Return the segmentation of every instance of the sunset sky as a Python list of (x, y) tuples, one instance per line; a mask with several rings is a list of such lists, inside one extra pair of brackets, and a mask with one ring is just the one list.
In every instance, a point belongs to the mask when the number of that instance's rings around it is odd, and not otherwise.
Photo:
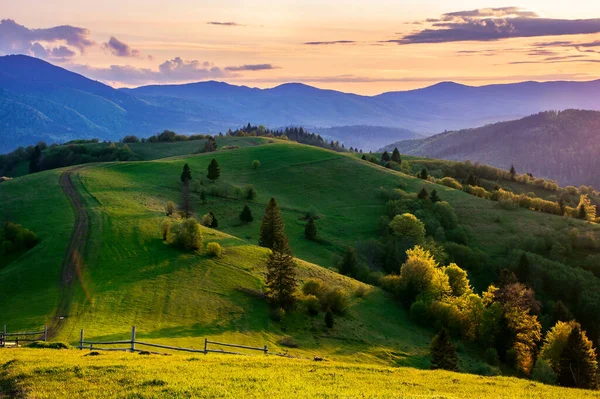
[(303, 82), (314, 86), (371, 95), (386, 91), (411, 89), (449, 80), (472, 85), (530, 80), (590, 80), (600, 78), (600, 1), (522, 1), (518, 4), (493, 1), (369, 0), (336, 1), (294, 0), (265, 1), (224, 0), (216, 1), (186, 0), (112, 0), (94, 1), (56, 0), (49, 2), (34, 0), (0, 0), (0, 54), (29, 54), (117, 87), (213, 80), (259, 87), (270, 87), (287, 82)]

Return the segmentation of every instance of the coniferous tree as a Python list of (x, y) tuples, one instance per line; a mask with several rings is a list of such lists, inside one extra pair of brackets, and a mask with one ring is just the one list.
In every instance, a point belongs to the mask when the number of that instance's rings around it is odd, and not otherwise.
[(216, 217), (213, 212), (209, 212), (209, 214), (212, 218), (212, 221), (209, 227), (214, 229), (219, 227), (218, 221)]
[(40, 146), (36, 145), (34, 151), (31, 156), (29, 166), (29, 173), (35, 173), (40, 171), (41, 170), (40, 163), (42, 155)]
[(560, 213), (560, 215), (564, 215), (566, 211), (566, 204), (563, 198), (560, 198), (558, 202), (559, 209)]
[(309, 217), (308, 221), (305, 227), (305, 237), (309, 240), (315, 240), (317, 237), (317, 229), (316, 224), (313, 217)]
[(203, 150), (201, 151), (205, 153), (208, 152), (213, 152), (217, 150), (217, 146), (216, 141), (212, 136), (210, 137), (209, 137), (207, 141), (206, 140)]
[(275, 199), (271, 198), (265, 210), (265, 214), (261, 224), (259, 236), (259, 245), (265, 247), (273, 249), (277, 243), (277, 245), (282, 252), (291, 253), (289, 246), (289, 242), (285, 232), (285, 225), (279, 208)]
[(348, 276), (353, 276), (356, 271), (358, 266), (358, 262), (356, 252), (353, 247), (348, 247), (340, 264), (339, 271), (342, 274)]
[(388, 151), (384, 151), (384, 152), (381, 157), (381, 161), (386, 163), (390, 161), (390, 157), (388, 153), (386, 152)]
[(442, 369), (452, 371), (458, 371), (458, 359), (455, 346), (451, 341), (450, 337), (446, 329), (442, 328), (438, 334), (433, 338), (430, 349), (431, 355), (431, 369)]
[(208, 167), (208, 171), (207, 178), (214, 182), (215, 181), (220, 177), (220, 168), (218, 163), (216, 159), (213, 158), (210, 163)]
[(324, 320), (326, 325), (329, 329), (333, 328), (334, 324), (334, 319), (333, 312), (328, 308), (325, 315), (325, 319)]
[(578, 208), (577, 218), (584, 220), (587, 218), (587, 214), (586, 207), (582, 204), (580, 204)]
[(367, 160), (366, 156), (364, 153), (361, 158), (363, 160)]
[(427, 169), (425, 168), (423, 168), (419, 174), (418, 177), (422, 179), (427, 180), (429, 175)]
[(514, 182), (516, 179), (516, 171), (513, 164), (512, 166), (511, 164), (510, 172), (511, 178)]
[(253, 221), (253, 217), (250, 208), (249, 209), (248, 205), (245, 205), (239, 217), (241, 221), (245, 223), (249, 223)]
[(422, 188), (419, 192), (417, 196), (420, 200), (426, 200), (430, 198), (429, 194), (425, 187), (422, 187)]
[(465, 182), (466, 185), (477, 186), (479, 186), (479, 178), (475, 175), (471, 173), (470, 172)]
[(401, 156), (397, 148), (394, 148), (394, 150), (391, 157), (391, 160), (399, 164), (401, 163)]
[(183, 170), (181, 174), (180, 179), (182, 183), (182, 194), (183, 200), (182, 209), (184, 218), (189, 218), (192, 212), (192, 208), (190, 198), (189, 189), (189, 185), (192, 178), (191, 170), (188, 164), (186, 163), (183, 168)]
[(292, 308), (295, 302), (294, 294), (297, 288), (296, 269), (296, 265), (291, 253), (284, 248), (281, 248), (277, 242), (269, 255), (267, 263), (266, 285), (268, 295), (273, 305), (284, 309), (288, 309)]
[(438, 191), (434, 189), (431, 194), (430, 197), (431, 202), (434, 203), (442, 201), (437, 192)]
[(595, 389), (597, 386), (597, 379), (598, 367), (595, 350), (592, 343), (581, 330), (580, 326), (578, 325), (571, 330), (566, 345), (562, 351), (560, 358), (560, 371), (558, 377), (559, 384), (566, 387), (575, 387), (587, 389)]

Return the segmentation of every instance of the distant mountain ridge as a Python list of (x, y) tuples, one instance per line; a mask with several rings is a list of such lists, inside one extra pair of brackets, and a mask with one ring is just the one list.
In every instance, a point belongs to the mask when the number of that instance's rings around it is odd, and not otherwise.
[(469, 160), (508, 169), (513, 165), (519, 173), (531, 173), (535, 176), (557, 180), (560, 185), (590, 185), (600, 189), (600, 156), (600, 111), (567, 110), (559, 112), (552, 111), (539, 113), (522, 119), (488, 125), (478, 128), (447, 132), (422, 139), (399, 141), (381, 149), (390, 151), (397, 147), (400, 152), (406, 154), (461, 161)]
[[(284, 126), (301, 126), (331, 130), (339, 141), (360, 144), (364, 150), (374, 150), (388, 142), (518, 118), (541, 111), (574, 108), (600, 110), (600, 81), (574, 82), (523, 83), (474, 87), (447, 82), (416, 90), (386, 93), (375, 96), (367, 96), (320, 89), (299, 83), (287, 83), (267, 90), (212, 81), (179, 85), (153, 85), (130, 89), (117, 89), (29, 56), (16, 55), (0, 57), (0, 152), (12, 151), (16, 146), (34, 144), (39, 140), (58, 142), (78, 138), (96, 137), (112, 141), (128, 134), (147, 136), (166, 129), (175, 130), (182, 133), (214, 133), (242, 126), (250, 122), (273, 128)], [(370, 139), (359, 139), (352, 134)]]

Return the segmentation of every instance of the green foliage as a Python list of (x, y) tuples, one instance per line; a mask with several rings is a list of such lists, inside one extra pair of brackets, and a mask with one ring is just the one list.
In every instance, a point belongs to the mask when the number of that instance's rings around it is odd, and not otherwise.
[(209, 242), (207, 245), (207, 252), (210, 256), (219, 258), (220, 257), (221, 257), (223, 253), (223, 249), (219, 243), (215, 242)]
[(200, 222), (202, 226), (209, 227), (213, 224), (213, 218), (211, 214), (210, 213), (206, 213), (208, 214), (203, 215)]
[(321, 297), (325, 292), (326, 288), (320, 280), (312, 279), (308, 279), (310, 280), (305, 281), (303, 285), (302, 290), (303, 294), (308, 296), (312, 295), (317, 297)]
[(254, 160), (252, 163), (252, 168), (256, 170), (261, 166), (261, 164), (259, 160)]
[(469, 281), (467, 277), (467, 272), (462, 269), (454, 263), (444, 268), (444, 273), (448, 276), (450, 287), (454, 296), (459, 297), (468, 294), (472, 292)]
[(431, 202), (435, 204), (441, 201), (441, 199), (438, 194), (437, 192), (438, 191), (434, 189), (431, 194), (430, 197)]
[(319, 300), (316, 295), (310, 294), (305, 296), (302, 300), (302, 302), (306, 308), (308, 313), (313, 316), (319, 315), (318, 314), (321, 308), (321, 305)]
[[(3, 223), (2, 228), (0, 231), (0, 254), (7, 255), (17, 254), (32, 249), (39, 241), (35, 233), (19, 224), (8, 221)], [(1, 265), (4, 262), (0, 262)]]
[(532, 380), (551, 385), (555, 384), (557, 380), (557, 376), (550, 365), (546, 360), (538, 358), (536, 362), (531, 376)]
[(255, 199), (257, 195), (257, 192), (254, 186), (250, 185), (245, 188), (245, 195), (246, 199), (251, 201)]
[(202, 248), (202, 242), (203, 238), (200, 225), (196, 219), (190, 218), (177, 223), (172, 227), (173, 237), (173, 245), (181, 249), (188, 250), (197, 251)]
[(305, 227), (305, 237), (309, 240), (313, 241), (317, 239), (317, 227), (315, 222), (313, 218), (309, 217)]
[(420, 200), (428, 200), (429, 198), (430, 197), (428, 192), (425, 187), (422, 187), (417, 196)]
[(391, 162), (392, 161), (396, 163), (401, 164), (402, 160), (401, 161), (401, 156), (397, 148), (394, 148), (391, 158)]
[(395, 236), (410, 240), (415, 243), (419, 243), (423, 241), (425, 237), (425, 226), (414, 214), (405, 213), (404, 214), (395, 216), (390, 223), (389, 226)]
[(215, 181), (220, 177), (220, 168), (218, 163), (216, 159), (213, 158), (210, 163), (208, 167), (208, 171), (207, 176), (208, 179), (214, 182)]
[(253, 221), (253, 217), (250, 208), (249, 209), (248, 205), (245, 205), (239, 217), (242, 222), (245, 223), (250, 223)]
[(438, 334), (433, 338), (430, 349), (431, 355), (431, 369), (442, 369), (452, 371), (458, 371), (458, 358), (454, 344), (452, 343), (449, 335), (446, 329), (442, 328)]
[(29, 348), (42, 349), (70, 349), (72, 348), (70, 344), (63, 342), (53, 342), (39, 341), (35, 341), (26, 346)]
[(272, 304), (283, 309), (292, 309), (296, 300), (294, 295), (297, 287), (297, 267), (295, 262), (289, 251), (285, 251), (280, 248), (277, 241), (269, 255), (266, 267), (267, 271), (266, 276), (266, 285), (268, 294)]
[(167, 216), (169, 216), (173, 215), (176, 209), (176, 206), (174, 202), (172, 201), (168, 201), (167, 205), (165, 207), (165, 211)]
[(567, 387), (575, 387), (587, 389), (595, 389), (598, 385), (598, 365), (594, 348), (592, 343), (577, 324), (572, 329), (569, 335), (565, 346), (560, 357), (560, 370), (558, 374), (558, 381), (560, 385)]
[(489, 365), (496, 366), (500, 363), (500, 360), (496, 349), (494, 348), (487, 348), (484, 353), (484, 358), (485, 360)]
[(278, 205), (275, 199), (271, 198), (265, 210), (265, 214), (261, 224), (259, 236), (259, 245), (265, 247), (273, 249), (277, 246), (281, 251), (290, 253), (292, 251), (289, 247), (289, 241), (285, 233), (285, 224)]
[(323, 309), (328, 309), (337, 314), (341, 315), (345, 313), (349, 305), (349, 297), (346, 291), (340, 287), (336, 287), (324, 293), (321, 298), (321, 305)]
[(161, 234), (163, 241), (167, 241), (168, 240), (171, 229), (171, 220), (167, 218), (161, 222), (160, 227)]
[(463, 188), (463, 186), (455, 179), (451, 177), (445, 177), (440, 180), (440, 184), (441, 184), (448, 187), (460, 190), (464, 189)]
[(355, 249), (352, 247), (348, 247), (345, 252), (342, 260), (339, 266), (339, 272), (347, 276), (353, 276), (357, 272), (358, 266), (358, 261)]

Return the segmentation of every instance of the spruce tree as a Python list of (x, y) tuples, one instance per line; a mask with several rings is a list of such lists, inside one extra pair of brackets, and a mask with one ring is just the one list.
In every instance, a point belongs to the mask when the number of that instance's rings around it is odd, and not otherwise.
[(366, 161), (367, 159), (365, 154), (363, 154), (361, 158), (361, 159)]
[(422, 188), (419, 192), (417, 197), (421, 200), (426, 200), (430, 198), (429, 194), (425, 187), (422, 187)]
[(259, 245), (265, 247), (273, 249), (276, 243), (282, 252), (291, 253), (291, 249), (289, 247), (289, 241), (285, 233), (285, 225), (279, 208), (275, 199), (271, 198), (265, 210), (265, 214), (262, 221), (259, 234)]
[(356, 252), (354, 248), (348, 247), (340, 264), (339, 271), (342, 274), (348, 276), (353, 276), (356, 271), (358, 266), (358, 262)]
[(437, 192), (438, 191), (434, 189), (431, 194), (430, 197), (431, 202), (434, 203), (442, 201)]
[(401, 163), (401, 156), (397, 148), (394, 148), (394, 150), (391, 157), (391, 160), (399, 164)]
[(458, 371), (458, 359), (455, 346), (451, 341), (450, 337), (446, 329), (442, 328), (438, 334), (433, 338), (430, 349), (431, 355), (431, 369), (442, 369), (452, 371)]
[(381, 157), (381, 161), (386, 163), (390, 161), (390, 157), (388, 153), (386, 152), (388, 151), (384, 151), (384, 152)]
[(290, 253), (283, 248), (276, 242), (269, 256), (267, 263), (266, 285), (269, 298), (274, 306), (285, 309), (289, 309), (293, 307), (295, 303), (295, 298), (294, 294), (297, 288), (296, 267), (295, 261)]
[(309, 240), (315, 240), (317, 237), (317, 229), (315, 221), (314, 221), (313, 217), (309, 217), (308, 221), (305, 227), (305, 237)]
[(182, 206), (183, 218), (189, 218), (192, 212), (192, 207), (190, 199), (189, 188), (189, 184), (192, 178), (191, 170), (188, 164), (186, 163), (183, 168), (183, 170), (181, 174), (180, 179), (182, 183), (182, 193), (183, 201)]
[(34, 151), (31, 156), (29, 166), (29, 173), (35, 173), (40, 171), (41, 170), (40, 166), (41, 156), (42, 158), (41, 148), (37, 145), (36, 144)]
[(250, 208), (249, 209), (248, 205), (245, 205), (239, 217), (241, 221), (245, 223), (249, 223), (253, 221), (253, 217)]
[(585, 220), (587, 217), (587, 212), (585, 207), (584, 204), (581, 204), (580, 206), (579, 204), (577, 216), (579, 219)]
[(560, 358), (560, 371), (558, 375), (558, 381), (560, 385), (567, 387), (576, 387), (586, 389), (595, 389), (597, 386), (597, 380), (598, 366), (595, 351), (592, 343), (581, 330), (580, 326), (578, 325), (571, 330), (566, 345), (562, 351)]
[(207, 178), (214, 182), (215, 181), (220, 177), (220, 168), (218, 163), (216, 159), (212, 159), (208, 167), (208, 171)]
[(181, 179), (181, 182), (185, 184), (187, 182), (188, 184), (191, 180), (192, 179), (191, 170), (188, 164), (186, 163), (183, 168), (180, 179)]
[(429, 175), (427, 169), (425, 168), (423, 168), (420, 173), (418, 177), (420, 177), (422, 179), (427, 180)]
[(219, 227), (218, 221), (216, 217), (213, 212), (209, 212), (209, 214), (212, 218), (212, 221), (209, 227), (214, 229)]
[(516, 180), (516, 171), (513, 164), (512, 166), (511, 164), (510, 172), (509, 172), (511, 176), (511, 178), (513, 181)]
[(560, 198), (558, 202), (559, 209), (560, 215), (564, 215), (566, 211), (566, 204), (563, 198)]

